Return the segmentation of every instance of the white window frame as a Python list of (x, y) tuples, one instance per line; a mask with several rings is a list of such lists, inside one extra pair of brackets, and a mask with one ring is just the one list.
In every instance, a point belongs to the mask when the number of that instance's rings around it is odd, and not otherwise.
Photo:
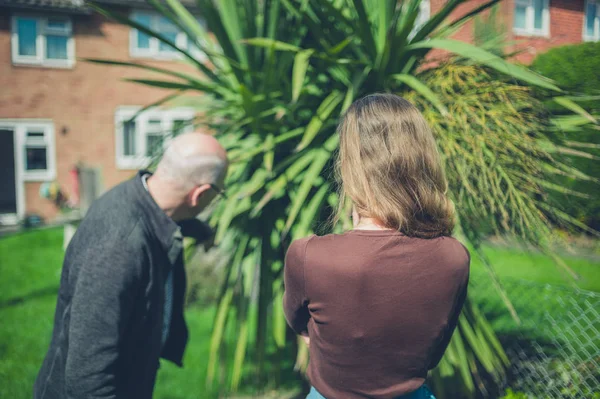
[[(513, 19), (513, 32), (518, 35), (523, 36), (535, 36), (550, 37), (550, 13), (549, 0), (543, 0), (542, 21), (542, 29), (534, 29), (535, 21), (535, 17), (534, 0), (514, 0)], [(518, 28), (514, 27), (514, 14), (517, 5), (526, 6), (526, 28)]]
[(414, 37), (417, 31), (421, 28), (428, 22), (431, 17), (431, 11), (430, 0), (422, 0), (419, 6), (419, 13), (414, 23), (413, 30), (409, 33), (408, 38), (410, 41)]
[[(181, 53), (177, 51), (160, 51), (160, 41), (156, 38), (150, 36), (150, 49), (141, 49), (137, 47), (139, 31), (131, 27), (129, 41), (130, 56), (134, 58), (142, 58), (160, 60), (177, 60), (182, 59)], [(189, 49), (190, 39), (184, 32), (179, 31), (177, 35), (175, 43), (179, 48), (188, 50), (198, 61), (206, 61), (206, 54), (196, 47)], [(133, 10), (130, 15), (130, 19), (134, 20), (138, 15), (145, 15), (156, 21), (160, 18), (160, 14), (155, 12), (142, 10)], [(151, 22), (151, 30), (161, 32), (153, 26), (153, 22)], [(199, 24), (204, 25), (204, 23), (201, 19), (197, 19)]]
[[(586, 0), (584, 3), (584, 9), (583, 32), (583, 41), (600, 41), (600, 1), (596, 0)], [(588, 35), (586, 31), (587, 23), (587, 15), (588, 5), (591, 1), (596, 4), (596, 15), (594, 21), (594, 32), (592, 36)]]
[[(135, 143), (136, 155), (124, 155), (124, 123), (135, 117), (142, 107), (138, 106), (122, 106), (117, 108), (115, 116), (116, 158), (116, 165), (118, 169), (125, 170), (131, 170), (140, 169), (148, 167), (152, 160), (151, 157), (146, 156), (146, 139), (149, 121), (157, 119), (161, 121), (161, 127), (164, 133), (164, 141), (163, 145), (166, 147), (171, 139), (171, 134), (176, 120), (194, 120), (196, 116), (196, 112), (194, 108), (185, 107), (168, 109), (151, 108), (139, 114), (135, 119)], [(190, 132), (195, 127), (191, 124), (185, 127), (184, 132)]]
[[(130, 54), (132, 57), (145, 58), (150, 58), (164, 60), (170, 60), (182, 58), (181, 57), (180, 53), (174, 50), (172, 51), (160, 51), (160, 41), (154, 37), (149, 37), (150, 45), (150, 49), (142, 49), (137, 47), (139, 30), (132, 28), (130, 31)], [(150, 17), (151, 20), (150, 29), (159, 32), (161, 31), (155, 26), (161, 17), (159, 13), (148, 11), (133, 10), (130, 16), (132, 20), (141, 15)], [(175, 44), (181, 48), (187, 48), (187, 35), (183, 32), (179, 31), (177, 35)]]
[[(46, 182), (56, 180), (55, 131), (53, 121), (44, 119), (0, 119), (0, 130), (7, 130), (13, 132), (14, 142), (14, 152), (16, 193), (17, 211), (16, 215), (0, 215), (1, 221), (8, 223), (15, 222), (25, 215), (25, 204), (26, 204), (24, 183), (29, 182)], [(47, 149), (47, 169), (44, 171), (27, 171), (25, 165), (26, 160), (25, 151), (28, 130), (44, 131), (44, 143)]]
[[(42, 16), (34, 14), (14, 14), (11, 19), (12, 32), (11, 37), (11, 49), (12, 61), (14, 65), (39, 66), (53, 68), (73, 68), (75, 64), (75, 43), (71, 18), (67, 16)], [(18, 35), (17, 22), (19, 18), (36, 19), (38, 28), (36, 40), (36, 49), (37, 51), (35, 56), (24, 56), (19, 54), (19, 39)], [(54, 35), (65, 36), (68, 38), (67, 43), (67, 60), (50, 59), (46, 58), (46, 35)], [(65, 31), (57, 30), (48, 27), (48, 19), (59, 19), (66, 22), (66, 27)]]

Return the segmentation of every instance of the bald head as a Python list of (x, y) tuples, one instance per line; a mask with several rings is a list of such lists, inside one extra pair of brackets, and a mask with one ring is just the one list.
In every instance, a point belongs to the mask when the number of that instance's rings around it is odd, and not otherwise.
[(225, 177), (228, 162), (225, 149), (221, 145), (213, 136), (196, 132), (181, 135), (172, 140), (157, 167), (155, 175), (158, 179), (176, 186), (185, 191), (202, 184), (220, 184)]

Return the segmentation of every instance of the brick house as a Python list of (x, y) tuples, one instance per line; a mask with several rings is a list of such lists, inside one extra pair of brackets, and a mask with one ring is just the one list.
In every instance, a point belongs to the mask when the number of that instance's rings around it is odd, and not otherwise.
[[(522, 52), (515, 58), (518, 62), (529, 64), (537, 55), (557, 46), (580, 43), (584, 41), (600, 41), (600, 0), (501, 0), (499, 5), (500, 9), (498, 14), (503, 20), (501, 21), (506, 29), (506, 41), (510, 43), (516, 43), (506, 50), (518, 50)], [(462, 28), (453, 38), (469, 42), (473, 42), (473, 22), (471, 21)], [(483, 3), (483, 1), (477, 0), (462, 4), (454, 13), (461, 15), (471, 8), (473, 3)], [(431, 13), (434, 13), (441, 8), (445, 0), (430, 0)], [(427, 9), (428, 1), (424, 4)]]
[[(82, 61), (81, 58), (105, 58), (129, 61), (143, 61), (150, 65), (185, 70), (188, 66), (178, 61), (177, 55), (153, 38), (109, 20), (89, 10), (75, 0), (0, 0), (0, 120), (0, 216), (0, 223), (14, 222), (26, 214), (35, 213), (52, 220), (58, 213), (58, 208), (50, 201), (40, 197), (40, 187), (45, 182), (56, 181), (66, 196), (77, 199), (77, 191), (73, 170), (80, 163), (100, 169), (104, 188), (108, 188), (128, 178), (147, 163), (148, 157), (162, 141), (162, 133), (191, 128), (189, 121), (195, 117), (194, 110), (187, 108), (149, 111), (139, 116), (134, 123), (122, 124), (136, 114), (137, 110), (164, 97), (165, 91), (122, 81), (126, 77), (139, 77), (145, 73), (125, 68), (101, 66)], [(114, 1), (114, 5), (143, 24), (160, 29), (182, 46), (192, 45), (183, 34), (144, 6), (144, 0)]]
[[(53, 202), (39, 197), (42, 184), (55, 181), (69, 198), (76, 201), (78, 192), (74, 170), (81, 163), (100, 169), (104, 187), (109, 188), (133, 175), (137, 169), (146, 165), (153, 151), (165, 144), (164, 136), (191, 129), (190, 121), (196, 116), (193, 109), (182, 107), (150, 110), (138, 116), (134, 122), (128, 122), (140, 108), (164, 97), (166, 92), (122, 81), (126, 77), (140, 77), (141, 72), (119, 67), (106, 67), (83, 62), (80, 58), (105, 58), (144, 62), (153, 65), (184, 70), (189, 67), (179, 62), (176, 55), (158, 41), (139, 32), (111, 21), (83, 6), (81, 0), (0, 0), (0, 130), (0, 223), (14, 223), (27, 214), (34, 213), (52, 220), (59, 212)], [(499, 6), (509, 32), (508, 40), (519, 40), (526, 51), (518, 56), (518, 61), (526, 63), (550, 47), (600, 38), (600, 6), (597, 0), (503, 0)], [(182, 46), (193, 46), (185, 35), (145, 7), (144, 0), (101, 0), (106, 4), (128, 13), (139, 22), (163, 32)], [(423, 0), (421, 21), (441, 8), (445, 0)], [(472, 23), (465, 25), (454, 37), (460, 40), (473, 41)], [(459, 15), (482, 0), (473, 0), (456, 10)]]

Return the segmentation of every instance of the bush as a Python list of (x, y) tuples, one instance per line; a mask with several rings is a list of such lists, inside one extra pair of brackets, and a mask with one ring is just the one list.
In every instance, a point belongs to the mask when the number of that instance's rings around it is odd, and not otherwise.
[(186, 259), (187, 282), (186, 301), (186, 305), (210, 306), (218, 300), (220, 285), (221, 287), (224, 275), (224, 265), (228, 259), (219, 249), (214, 248), (208, 251), (204, 251), (203, 247), (198, 247)]
[[(558, 85), (570, 92), (591, 95), (600, 95), (600, 75), (598, 72), (600, 69), (600, 42), (563, 46), (554, 48), (536, 57), (531, 66), (534, 70), (551, 79), (555, 80)], [(600, 111), (600, 100), (593, 100), (580, 103), (587, 109), (590, 110)]]
[[(567, 91), (575, 95), (600, 96), (600, 42), (563, 46), (552, 49), (536, 58), (532, 64), (532, 69), (553, 80)], [(559, 195), (554, 196), (554, 200), (561, 203), (562, 208), (582, 222), (595, 229), (600, 229), (600, 184), (587, 181), (565, 178), (557, 179), (556, 183), (568, 189), (586, 194), (590, 198), (578, 198), (573, 196)], [(600, 135), (595, 126), (587, 126), (573, 132), (563, 133), (566, 139), (578, 143), (588, 143), (583, 145), (576, 145), (575, 150), (582, 150), (596, 157), (600, 156), (598, 148), (600, 144)], [(595, 159), (570, 156), (569, 163), (574, 167), (586, 174), (596, 178), (600, 178), (600, 163)], [(577, 102), (589, 112), (597, 116), (600, 111), (600, 98)], [(555, 113), (565, 112), (565, 109), (550, 102), (547, 107)]]
[(527, 395), (523, 393), (517, 392), (515, 392), (510, 389), (508, 389), (505, 396), (504, 396), (500, 399), (528, 399)]

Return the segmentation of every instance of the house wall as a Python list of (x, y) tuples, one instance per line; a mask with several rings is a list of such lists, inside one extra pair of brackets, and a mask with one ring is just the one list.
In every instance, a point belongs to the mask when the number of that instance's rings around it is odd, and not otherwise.
[[(118, 170), (116, 166), (115, 135), (114, 121), (116, 108), (125, 105), (144, 106), (165, 96), (169, 92), (121, 81), (127, 77), (152, 76), (142, 71), (119, 67), (100, 66), (78, 60), (73, 69), (57, 69), (13, 65), (11, 59), (11, 10), (0, 9), (0, 102), (0, 119), (44, 118), (54, 122), (57, 181), (67, 196), (71, 191), (69, 171), (80, 162), (101, 169), (104, 186), (109, 188), (132, 176), (136, 172), (131, 170)], [(76, 54), (77, 58), (93, 57), (135, 61), (129, 57), (129, 28), (109, 21), (97, 14), (72, 17)], [(58, 209), (49, 201), (39, 197), (40, 182), (26, 182), (24, 187), (26, 212), (39, 214), (50, 220), (57, 215)], [(151, 61), (157, 66), (182, 70), (192, 68), (184, 64), (171, 61)]]
[[(118, 170), (116, 166), (114, 116), (117, 107), (127, 105), (147, 105), (164, 96), (167, 92), (121, 81), (127, 77), (140, 77), (144, 75), (143, 71), (117, 67), (99, 66), (78, 60), (73, 69), (55, 69), (36, 67), (14, 66), (11, 61), (10, 24), (11, 10), (0, 8), (0, 106), (0, 119), (42, 118), (54, 121), (57, 182), (68, 195), (71, 190), (69, 172), (79, 162), (101, 169), (104, 186), (109, 188), (133, 175), (133, 170)], [(536, 55), (554, 46), (582, 42), (584, 0), (550, 0), (550, 37), (526, 37), (514, 35), (512, 31), (514, 0), (505, 0), (500, 3), (501, 11), (508, 34), (508, 41), (519, 40), (512, 50), (521, 49), (526, 50), (515, 58), (519, 62), (530, 63)], [(106, 19), (96, 14), (86, 16), (76, 16), (72, 17), (76, 51), (76, 57), (108, 58), (133, 61), (129, 55), (129, 29)], [(58, 211), (53, 204), (39, 196), (40, 182), (26, 182), (24, 189), (27, 213), (38, 213), (49, 219), (55, 217)], [(453, 37), (468, 42), (473, 42), (473, 21), (463, 26)], [(486, 1), (482, 0), (470, 0), (458, 7), (451, 18), (457, 18)], [(149, 64), (170, 68), (182, 69), (190, 68), (180, 63), (165, 61), (153, 61)], [(431, 16), (440, 10), (446, 0), (431, 0)], [(439, 50), (431, 53), (433, 58), (443, 55)]]
[[(549, 37), (530, 37), (511, 34), (510, 40), (520, 42), (512, 48), (524, 51), (516, 57), (516, 60), (525, 64), (530, 64), (535, 58), (539, 54), (543, 53), (551, 48), (563, 45), (581, 43), (583, 39), (584, 12), (585, 0), (550, 0), (550, 33)], [(513, 13), (513, 8), (511, 7), (507, 16), (507, 22), (510, 22), (512, 27)]]
[[(546, 51), (553, 47), (582, 42), (583, 35), (584, 13), (585, 0), (549, 0), (550, 26), (550, 33), (548, 37), (516, 35), (513, 31), (514, 9), (514, 0), (504, 0), (499, 3), (499, 16), (504, 24), (507, 34), (507, 42), (515, 42), (515, 44), (508, 47), (508, 52), (521, 51), (513, 60), (529, 65), (537, 55)], [(452, 15), (451, 19), (456, 19), (477, 6), (485, 3), (485, 0), (470, 0), (460, 5)], [(473, 21), (471, 20), (460, 29), (452, 38), (468, 42), (473, 42)], [(440, 10), (447, 0), (431, 0), (431, 15)], [(434, 52), (433, 55), (438, 56), (443, 52)]]

